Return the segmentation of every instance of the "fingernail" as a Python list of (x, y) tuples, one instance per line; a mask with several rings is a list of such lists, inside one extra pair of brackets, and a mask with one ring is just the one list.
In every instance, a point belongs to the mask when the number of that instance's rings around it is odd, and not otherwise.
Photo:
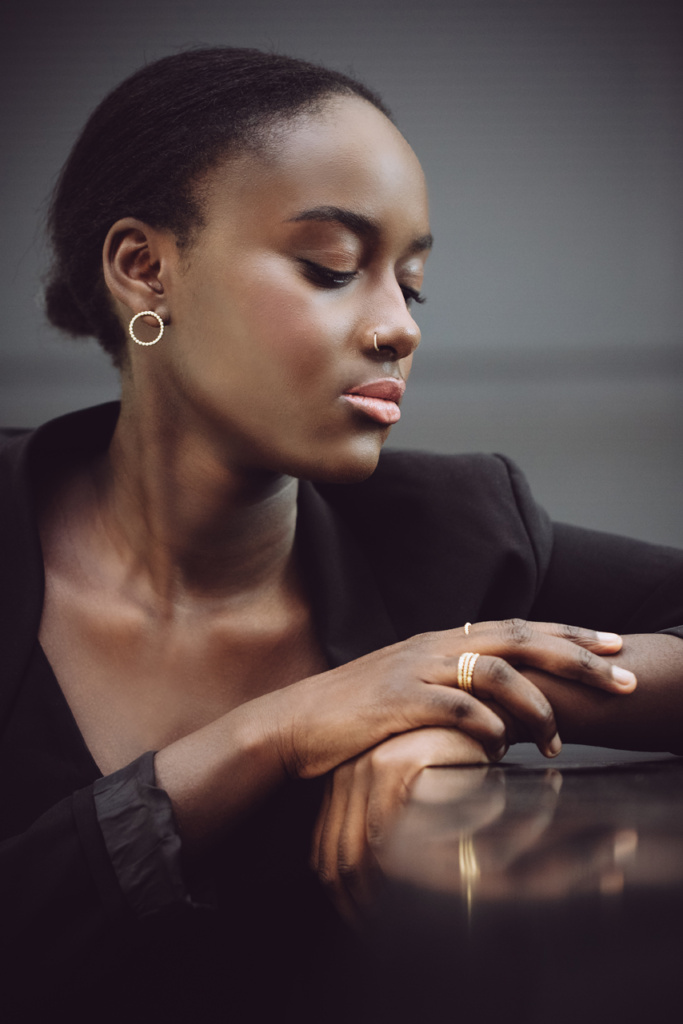
[(622, 637), (618, 634), (610, 632), (597, 631), (596, 636), (597, 640), (604, 643), (613, 643), (617, 641), (621, 641)]
[(612, 674), (613, 678), (619, 685), (632, 687), (636, 684), (637, 680), (635, 675), (631, 672), (618, 666), (612, 666)]
[(549, 743), (547, 749), (549, 755), (553, 757), (557, 756), (560, 752), (562, 748), (562, 743), (558, 733), (556, 733)]
[(502, 746), (496, 749), (492, 756), (493, 761), (498, 761), (503, 758), (507, 750), (507, 745), (503, 744)]

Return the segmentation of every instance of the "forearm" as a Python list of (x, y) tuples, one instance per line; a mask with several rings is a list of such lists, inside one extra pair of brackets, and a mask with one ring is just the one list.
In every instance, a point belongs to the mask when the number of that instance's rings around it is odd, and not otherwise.
[(207, 845), (214, 836), (238, 821), (253, 806), (257, 804), (285, 780), (286, 773), (271, 731), (268, 698), (260, 698), (243, 705), (209, 725), (163, 748), (155, 757), (156, 783), (169, 794), (185, 854), (193, 855)]
[(607, 660), (635, 672), (639, 686), (630, 694), (612, 694), (578, 685), (531, 669), (524, 672), (549, 699), (554, 709), (560, 735), (564, 742), (600, 745), (626, 749), (683, 751), (683, 640), (662, 633), (625, 636), (622, 651)]

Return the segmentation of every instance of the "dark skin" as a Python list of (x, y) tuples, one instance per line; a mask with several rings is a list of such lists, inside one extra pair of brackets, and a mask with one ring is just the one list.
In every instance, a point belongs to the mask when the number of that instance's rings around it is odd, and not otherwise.
[[(385, 117), (361, 99), (343, 97), (281, 128), (261, 152), (242, 153), (213, 169), (202, 183), (205, 217), (188, 250), (180, 250), (172, 233), (127, 217), (112, 225), (103, 250), (103, 273), (123, 328), (134, 314), (153, 308), (168, 324), (161, 343), (151, 349), (129, 344), (122, 384), (122, 412), (110, 449), (98, 463), (73, 466), (47, 487), (40, 520), (47, 584), (40, 638), (92, 755), (105, 774), (154, 748), (157, 780), (170, 796), (188, 856), (194, 856), (286, 777), (308, 778), (335, 771), (336, 794), (323, 806), (318, 834), (327, 835), (320, 871), (339, 891), (340, 828), (360, 850), (367, 832), (367, 794), (388, 808), (387, 788), (403, 792), (424, 765), (498, 759), (513, 739), (530, 736), (549, 757), (559, 751), (558, 721), (566, 739), (589, 742), (669, 745), (672, 713), (661, 709), (680, 676), (680, 642), (671, 637), (621, 638), (551, 625), (478, 624), (468, 638), (462, 628), (410, 640), (327, 672), (293, 549), (298, 477), (351, 483), (372, 473), (389, 429), (344, 398), (347, 389), (381, 377), (407, 380), (420, 333), (409, 306), (421, 283), (431, 239), (423, 174), (410, 147)], [(480, 651), (472, 697), (456, 687), (458, 657), (467, 650)], [(158, 330), (152, 318), (136, 323), (137, 336), (149, 341)]]

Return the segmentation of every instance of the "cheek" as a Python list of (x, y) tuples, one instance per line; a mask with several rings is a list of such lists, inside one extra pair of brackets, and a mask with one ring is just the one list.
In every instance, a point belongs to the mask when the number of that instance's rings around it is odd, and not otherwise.
[(344, 338), (343, 326), (330, 316), (330, 303), (324, 301), (326, 297), (276, 279), (267, 285), (245, 290), (236, 316), (243, 353), (249, 363), (270, 363), (273, 371), (283, 376), (282, 384), (312, 380), (321, 369), (332, 364)]
[(303, 393), (312, 401), (317, 394), (325, 404), (336, 396), (340, 387), (339, 361), (349, 337), (350, 324), (336, 293), (313, 289), (291, 266), (280, 259), (261, 258), (239, 268), (216, 266), (197, 276), (184, 294), (178, 322), (176, 357), (183, 380), (210, 404), (223, 403), (248, 418), (260, 415), (288, 416), (296, 421), (304, 412)]

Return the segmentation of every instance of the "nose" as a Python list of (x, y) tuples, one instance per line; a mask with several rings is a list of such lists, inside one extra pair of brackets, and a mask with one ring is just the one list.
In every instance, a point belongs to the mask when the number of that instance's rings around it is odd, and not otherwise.
[(399, 288), (400, 300), (400, 306), (393, 304), (391, 310), (385, 309), (384, 315), (375, 322), (370, 333), (374, 348), (393, 361), (397, 361), (412, 355), (419, 345), (421, 338), (420, 328), (412, 316), (406, 304), (405, 298)]

